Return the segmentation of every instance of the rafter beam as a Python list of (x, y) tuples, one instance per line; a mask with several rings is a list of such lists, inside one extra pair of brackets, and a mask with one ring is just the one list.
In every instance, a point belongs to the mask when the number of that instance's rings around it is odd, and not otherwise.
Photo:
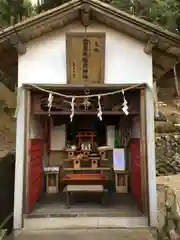
[(14, 48), (10, 48), (7, 50), (5, 50), (0, 53), (1, 55), (1, 59), (2, 57), (3, 61), (0, 61), (0, 69), (1, 69), (6, 72), (7, 70), (16, 64), (18, 60), (18, 56), (17, 52)]
[(153, 50), (153, 54), (156, 55), (161, 55), (168, 58), (173, 59), (177, 61), (180, 60), (180, 56), (175, 56), (175, 55), (168, 52), (164, 50), (161, 50), (156, 48), (154, 49)]
[(157, 68), (165, 72), (166, 70), (161, 64), (157, 63), (154, 62), (153, 64), (155, 68)]
[(152, 54), (152, 51), (154, 47), (158, 44), (158, 37), (156, 36), (151, 36), (146, 44), (144, 48), (144, 52), (147, 54)]
[(16, 33), (12, 35), (11, 36), (9, 39), (10, 44), (17, 50), (18, 54), (22, 55), (26, 53), (26, 48), (25, 44), (22, 43), (22, 42)]

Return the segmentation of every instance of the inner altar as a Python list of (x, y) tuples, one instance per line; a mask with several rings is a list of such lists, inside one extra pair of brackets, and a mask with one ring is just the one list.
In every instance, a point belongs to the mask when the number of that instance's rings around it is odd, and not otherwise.
[[(132, 120), (134, 116), (138, 114), (139, 109), (138, 104), (137, 91), (127, 92), (125, 96), (123, 94), (107, 95), (106, 89), (97, 91), (104, 94), (102, 98), (96, 97), (87, 97), (89, 93), (88, 89), (80, 89), (74, 92), (68, 89), (63, 93), (78, 96), (84, 94), (83, 98), (75, 97), (75, 101), (66, 98), (62, 96), (51, 96), (47, 99), (44, 94), (34, 94), (32, 108), (35, 115), (42, 114), (45, 124), (45, 134), (47, 141), (47, 156), (44, 162), (44, 175), (45, 180), (44, 189), (46, 194), (59, 194), (66, 195), (66, 200), (67, 206), (69, 206), (71, 197), (76, 192), (92, 192), (92, 195), (97, 195), (94, 192), (101, 196), (102, 202), (104, 203), (104, 195), (109, 196), (109, 193), (128, 193), (129, 189), (129, 179), (128, 150), (130, 142), (132, 138)], [(128, 99), (128, 116), (124, 115), (126, 99)], [(90, 94), (98, 94), (96, 89), (92, 89)], [(45, 111), (49, 117), (45, 116)]]

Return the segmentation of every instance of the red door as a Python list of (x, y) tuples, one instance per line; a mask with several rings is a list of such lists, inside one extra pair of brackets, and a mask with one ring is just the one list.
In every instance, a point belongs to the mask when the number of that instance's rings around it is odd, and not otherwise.
[(39, 199), (42, 192), (43, 186), (43, 150), (44, 146), (43, 144), (43, 140), (39, 139), (31, 139), (30, 142), (30, 160), (29, 179), (29, 207), (28, 212), (32, 212), (31, 211), (38, 199)]
[(136, 202), (138, 206), (139, 210), (142, 210), (142, 205), (141, 188), (141, 175), (140, 158), (140, 139), (133, 139), (133, 140), (130, 146), (131, 158), (131, 189), (133, 197)]

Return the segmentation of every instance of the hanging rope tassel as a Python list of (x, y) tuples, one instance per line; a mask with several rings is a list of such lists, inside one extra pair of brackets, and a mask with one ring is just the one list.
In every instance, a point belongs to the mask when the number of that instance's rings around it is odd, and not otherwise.
[(122, 90), (123, 98), (123, 105), (122, 103), (123, 108), (122, 109), (126, 116), (127, 115), (129, 114), (128, 109), (128, 104), (127, 106), (128, 103), (125, 98), (124, 90)]
[(102, 120), (102, 113), (101, 102), (100, 101), (101, 97), (99, 94), (98, 99), (98, 111), (97, 115), (100, 120), (101, 122)]
[(50, 114), (52, 106), (53, 98), (53, 94), (51, 93), (49, 93), (48, 102), (48, 113), (50, 117)]
[(71, 113), (70, 118), (71, 122), (72, 122), (74, 115), (74, 105), (75, 97), (72, 97), (71, 106)]

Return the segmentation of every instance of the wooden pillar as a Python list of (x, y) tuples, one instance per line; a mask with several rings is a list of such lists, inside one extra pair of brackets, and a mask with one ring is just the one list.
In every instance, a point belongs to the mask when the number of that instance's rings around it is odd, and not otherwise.
[(148, 213), (149, 209), (148, 192), (148, 180), (147, 161), (147, 147), (146, 128), (146, 116), (145, 97), (145, 89), (141, 89), (140, 92), (140, 150), (141, 174), (141, 189), (142, 205), (142, 209), (144, 213)]
[(25, 118), (25, 142), (24, 146), (25, 156), (25, 167), (24, 172), (25, 170), (24, 179), (24, 212), (27, 214), (29, 211), (29, 180), (30, 162), (30, 150), (29, 152), (30, 144), (30, 128), (31, 110), (31, 95), (30, 91), (26, 90), (25, 101), (25, 107), (26, 111)]
[(19, 89), (18, 96), (18, 107), (16, 125), (16, 155), (15, 170), (15, 174), (14, 195), (14, 211), (13, 228), (14, 230), (21, 229), (23, 226), (23, 208), (24, 180), (24, 172), (25, 156), (24, 149), (25, 129), (25, 117), (26, 113), (25, 104), (25, 92), (24, 88), (20, 87)]

